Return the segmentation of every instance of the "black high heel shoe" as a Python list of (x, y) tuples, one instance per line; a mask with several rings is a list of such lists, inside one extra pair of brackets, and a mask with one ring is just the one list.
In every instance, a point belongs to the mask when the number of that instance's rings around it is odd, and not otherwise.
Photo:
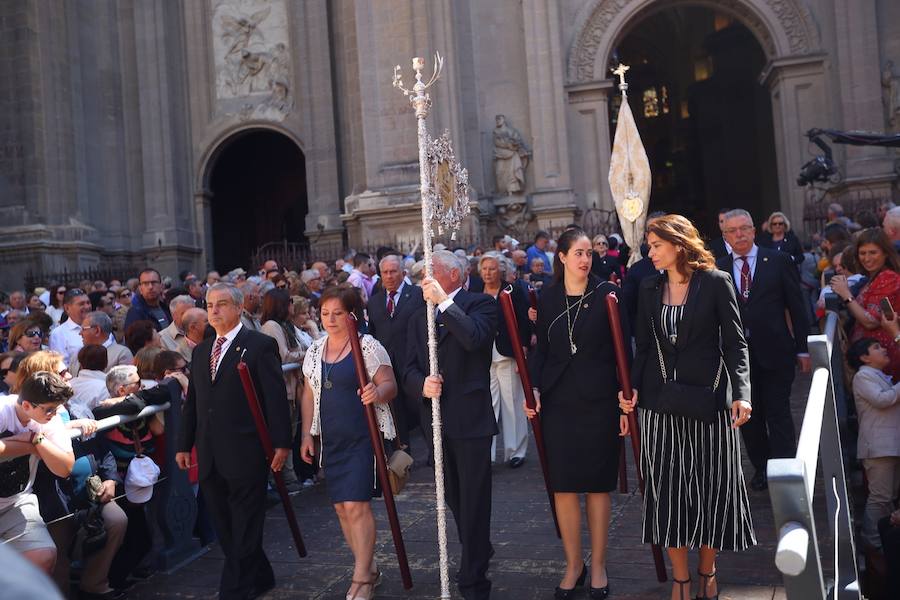
[[(604, 600), (609, 597), (610, 591), (610, 587), (608, 582), (607, 585), (601, 588), (596, 588), (591, 585), (589, 589), (589, 597), (593, 600)], [(608, 580), (608, 571), (607, 573), (607, 580)], [(593, 581), (590, 583), (593, 584)]]
[(706, 596), (707, 589), (710, 583), (710, 580), (716, 576), (716, 570), (708, 574), (703, 573), (698, 570), (698, 573), (701, 577), (702, 585), (701, 592), (696, 596), (696, 600), (718, 600), (719, 596), (717, 593), (715, 596)]
[(556, 586), (554, 596), (555, 600), (568, 600), (574, 597), (574, 595), (577, 589), (585, 584), (587, 573), (587, 568), (584, 564), (582, 571), (578, 578), (574, 587), (567, 589)]

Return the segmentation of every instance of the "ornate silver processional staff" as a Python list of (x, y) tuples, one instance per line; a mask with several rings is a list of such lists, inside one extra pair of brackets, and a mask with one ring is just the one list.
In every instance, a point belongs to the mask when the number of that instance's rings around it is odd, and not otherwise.
[[(398, 65), (394, 68), (393, 85), (409, 98), (416, 115), (419, 157), (425, 275), (433, 278), (432, 247), (432, 227), (437, 226), (439, 234), (450, 230), (453, 239), (462, 221), (469, 212), (467, 171), (456, 161), (448, 131), (435, 140), (429, 136), (425, 121), (432, 103), (426, 90), (439, 79), (444, 61), (438, 52), (434, 54), (434, 72), (427, 83), (423, 82), (424, 58), (418, 57), (411, 59), (416, 81), (411, 90), (404, 87)], [(441, 593), (441, 599), (450, 599), (447, 546), (440, 398), (432, 398), (433, 445)], [(435, 305), (429, 300), (426, 306), (430, 375), (438, 376), (437, 339), (435, 317)]]

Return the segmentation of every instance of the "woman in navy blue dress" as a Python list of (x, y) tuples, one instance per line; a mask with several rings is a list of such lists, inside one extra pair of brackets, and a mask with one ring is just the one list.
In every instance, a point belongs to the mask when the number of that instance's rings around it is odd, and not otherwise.
[(308, 383), (304, 387), (302, 402), (303, 433), (300, 456), (308, 463), (313, 462), (315, 449), (314, 435), (320, 438), (320, 465), (327, 470), (327, 490), (338, 516), (345, 538), (353, 553), (355, 562), (352, 584), (347, 594), (347, 600), (370, 600), (381, 575), (374, 561), (375, 523), (370, 500), (379, 493), (374, 453), (368, 429), (364, 405), (374, 404), (382, 435), (393, 440), (395, 433), (387, 404), (396, 394), (397, 388), (387, 351), (373, 338), (365, 334), (360, 341), (370, 382), (365, 388), (359, 390), (350, 345), (350, 335), (358, 335), (347, 326), (346, 315), (358, 309), (361, 303), (359, 292), (349, 285), (326, 289), (320, 300), (320, 312), (326, 335), (313, 343), (304, 358), (303, 371)]

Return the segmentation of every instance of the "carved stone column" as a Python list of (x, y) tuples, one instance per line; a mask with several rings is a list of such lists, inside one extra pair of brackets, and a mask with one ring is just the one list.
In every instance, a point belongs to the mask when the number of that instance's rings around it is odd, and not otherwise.
[(614, 83), (611, 79), (597, 82), (567, 86), (568, 96), (568, 116), (569, 134), (572, 146), (580, 150), (573, 158), (571, 165), (573, 186), (582, 194), (581, 207), (587, 209), (596, 208), (608, 210), (614, 209), (614, 203), (607, 180), (612, 143), (609, 125), (609, 105), (610, 94), (615, 93)]
[(825, 56), (820, 54), (803, 57), (779, 59), (770, 63), (761, 78), (771, 91), (779, 192), (782, 203), (782, 209), (798, 229), (802, 228), (804, 204), (807, 192), (795, 183), (800, 166), (809, 160), (808, 141), (804, 132), (828, 122), (829, 109), (825, 83)]
[(571, 186), (565, 113), (565, 92), (563, 87), (564, 55), (561, 43), (559, 8), (555, 0), (523, 0), (523, 10), (526, 44), (526, 54), (531, 132), (534, 153), (532, 170), (533, 183), (533, 207), (542, 227), (549, 213), (563, 220), (566, 215), (573, 216), (575, 209), (574, 196)]

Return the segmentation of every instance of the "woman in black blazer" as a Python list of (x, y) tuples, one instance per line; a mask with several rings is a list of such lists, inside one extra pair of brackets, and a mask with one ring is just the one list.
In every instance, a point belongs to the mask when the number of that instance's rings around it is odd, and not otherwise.
[[(556, 512), (567, 564), (566, 572), (555, 592), (555, 599), (571, 598), (577, 586), (584, 585), (587, 573), (581, 549), (581, 514), (580, 495), (585, 493), (591, 543), (590, 598), (607, 598), (609, 591), (605, 559), (611, 508), (609, 493), (616, 488), (622, 435), (627, 434), (627, 420), (619, 411), (616, 400), (619, 387), (616, 374), (616, 364), (605, 299), (607, 294), (620, 288), (591, 274), (591, 241), (581, 229), (570, 229), (560, 236), (553, 272), (555, 281), (540, 296), (537, 314), (537, 347), (530, 360), (530, 369), (545, 439), (551, 487), (554, 493)], [(622, 322), (623, 329), (628, 336), (627, 322)]]
[[(691, 221), (679, 215), (666, 215), (648, 223), (649, 258), (666, 274), (645, 279), (641, 284), (636, 322), (636, 350), (632, 374), (635, 398), (628, 403), (620, 396), (620, 406), (627, 414), (639, 403), (642, 447), (641, 468), (645, 483), (643, 542), (667, 546), (676, 586), (672, 598), (690, 598), (689, 549), (700, 546), (699, 572), (701, 579), (698, 598), (718, 598), (714, 561), (718, 550), (741, 551), (756, 543), (741, 465), (740, 443), (736, 429), (748, 421), (751, 412), (748, 352), (733, 285), (729, 274), (716, 270), (713, 256), (704, 245)], [(704, 416), (691, 411), (704, 395), (701, 388), (712, 389), (715, 401)], [(684, 395), (675, 395), (666, 380), (690, 387)]]
[(757, 237), (756, 242), (758, 246), (777, 250), (788, 254), (796, 265), (803, 264), (804, 256), (802, 245), (795, 233), (791, 231), (791, 223), (783, 212), (773, 212), (767, 222), (767, 230), (760, 233)]

